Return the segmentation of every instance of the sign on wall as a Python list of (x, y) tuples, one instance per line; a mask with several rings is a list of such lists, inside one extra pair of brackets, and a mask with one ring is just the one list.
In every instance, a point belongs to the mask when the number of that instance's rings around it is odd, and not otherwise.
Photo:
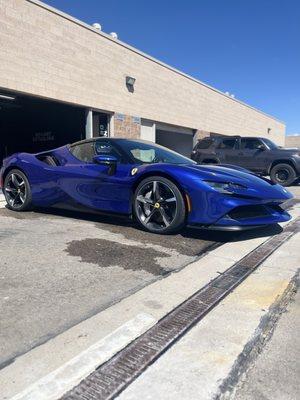
[(54, 134), (50, 131), (46, 132), (38, 132), (34, 133), (33, 138), (32, 136), (32, 140), (35, 144), (35, 142), (45, 142), (54, 141)]

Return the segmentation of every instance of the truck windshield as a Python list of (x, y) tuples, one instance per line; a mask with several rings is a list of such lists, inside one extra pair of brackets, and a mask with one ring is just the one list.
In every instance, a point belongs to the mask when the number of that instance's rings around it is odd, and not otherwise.
[(266, 145), (272, 150), (277, 149), (278, 147), (275, 143), (268, 139), (264, 139), (266, 138), (263, 139)]

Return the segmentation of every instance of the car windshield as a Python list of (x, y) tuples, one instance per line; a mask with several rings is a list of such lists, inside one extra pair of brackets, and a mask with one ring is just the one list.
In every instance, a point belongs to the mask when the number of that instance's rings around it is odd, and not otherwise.
[(273, 150), (278, 148), (278, 146), (273, 142), (269, 139), (265, 139), (265, 138), (263, 139), (265, 143), (269, 148), (269, 149)]
[(129, 140), (123, 140), (119, 142), (119, 144), (125, 152), (134, 163), (143, 164), (161, 163), (182, 164), (197, 164), (190, 159), (179, 154), (171, 150), (165, 148), (156, 144), (152, 144), (148, 142)]

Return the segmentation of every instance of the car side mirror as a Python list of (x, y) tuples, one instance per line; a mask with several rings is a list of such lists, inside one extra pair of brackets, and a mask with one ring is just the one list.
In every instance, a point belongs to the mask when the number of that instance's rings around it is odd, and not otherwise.
[(101, 165), (104, 165), (108, 167), (108, 175), (112, 175), (116, 172), (116, 168), (117, 164), (118, 161), (116, 157), (112, 155), (96, 155), (98, 156), (94, 156), (93, 159), (94, 163)]

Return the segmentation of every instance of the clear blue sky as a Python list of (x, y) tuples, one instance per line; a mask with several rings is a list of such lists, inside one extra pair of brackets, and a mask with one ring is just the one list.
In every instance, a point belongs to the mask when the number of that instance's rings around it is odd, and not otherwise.
[(141, 0), (45, 0), (45, 2), (87, 23), (100, 22), (103, 30), (108, 33), (114, 31), (118, 33), (119, 39), (221, 90), (233, 93), (237, 98), (286, 122), (287, 126), (287, 133), (300, 133), (300, 0)]

